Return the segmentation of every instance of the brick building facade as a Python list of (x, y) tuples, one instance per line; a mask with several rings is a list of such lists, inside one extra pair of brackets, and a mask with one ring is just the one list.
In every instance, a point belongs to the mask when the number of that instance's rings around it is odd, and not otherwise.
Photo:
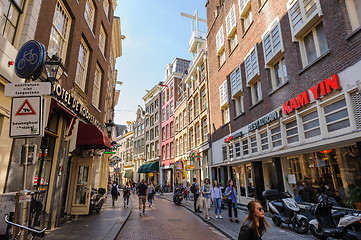
[(277, 188), (295, 193), (296, 184), (304, 184), (313, 189), (315, 197), (300, 196), (298, 199), (305, 202), (312, 202), (325, 184), (331, 185), (333, 195), (342, 205), (344, 198), (336, 192), (340, 189), (359, 184), (360, 179), (355, 175), (360, 168), (359, 142), (361, 138), (358, 125), (359, 118), (356, 69), (360, 66), (361, 53), (356, 47), (360, 42), (360, 8), (355, 1), (327, 1), (319, 0), (309, 1), (246, 0), (230, 1), (207, 1), (208, 34), (207, 38), (210, 91), (210, 105), (212, 137), (212, 178), (219, 179), (224, 186), (229, 178), (236, 181), (240, 202), (246, 203), (250, 199), (255, 198), (262, 199), (262, 191), (266, 189)]

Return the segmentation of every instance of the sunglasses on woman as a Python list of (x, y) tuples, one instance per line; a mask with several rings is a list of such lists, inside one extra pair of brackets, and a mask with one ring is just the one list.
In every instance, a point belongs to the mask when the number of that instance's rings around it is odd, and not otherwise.
[(258, 209), (259, 212), (263, 212), (265, 210), (261, 207), (259, 208)]

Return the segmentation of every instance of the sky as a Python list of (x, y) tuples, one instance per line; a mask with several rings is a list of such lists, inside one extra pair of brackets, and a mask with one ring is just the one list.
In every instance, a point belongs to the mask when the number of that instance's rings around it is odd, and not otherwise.
[[(181, 12), (193, 15), (197, 9), (199, 18), (206, 19), (206, 0), (140, 0), (136, 1), (132, 0), (117, 0), (117, 6), (114, 15), (120, 17), (121, 25), (121, 34), (126, 37), (122, 42), (122, 56), (117, 59), (116, 64), (116, 69), (118, 70), (117, 81), (122, 81), (124, 84), (115, 88), (121, 92), (118, 102), (115, 108), (115, 117), (114, 122), (117, 124), (126, 124), (126, 121), (134, 121), (136, 117), (136, 112), (139, 104), (144, 110), (144, 102), (142, 98), (146, 93), (146, 90), (150, 90), (154, 86), (165, 79), (165, 68), (167, 64), (172, 63), (176, 57), (192, 60), (192, 54), (188, 52), (189, 42), (192, 32), (191, 18), (181, 16)], [(206, 31), (207, 27), (205, 23), (200, 22), (200, 30)]]

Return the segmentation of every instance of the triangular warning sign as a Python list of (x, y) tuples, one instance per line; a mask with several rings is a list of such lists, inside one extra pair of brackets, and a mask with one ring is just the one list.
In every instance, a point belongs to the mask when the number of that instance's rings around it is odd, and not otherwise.
[(26, 98), (24, 102), (18, 110), (15, 115), (17, 116), (22, 115), (36, 115), (36, 112), (35, 111), (29, 102)]

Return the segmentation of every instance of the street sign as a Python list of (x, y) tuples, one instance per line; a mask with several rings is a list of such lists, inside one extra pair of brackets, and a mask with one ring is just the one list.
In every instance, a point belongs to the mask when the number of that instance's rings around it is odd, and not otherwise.
[(13, 97), (12, 100), (11, 110), (10, 131), (10, 137), (16, 138), (25, 137), (37, 137), (42, 136), (43, 132), (43, 122), (42, 99), (41, 95), (36, 97)]
[(117, 152), (113, 152), (109, 151), (110, 152), (106, 151), (108, 152), (104, 152), (104, 154), (115, 154)]
[(49, 82), (33, 82), (29, 83), (7, 83), (5, 86), (5, 96), (12, 97), (33, 96), (50, 95), (51, 93), (51, 83)]
[(16, 57), (15, 62), (15, 72), (18, 77), (23, 78), (30, 78), (37, 79), (40, 75), (42, 70), (45, 63), (45, 53), (46, 53), (44, 45), (34, 40), (30, 40), (25, 43), (20, 49)]

